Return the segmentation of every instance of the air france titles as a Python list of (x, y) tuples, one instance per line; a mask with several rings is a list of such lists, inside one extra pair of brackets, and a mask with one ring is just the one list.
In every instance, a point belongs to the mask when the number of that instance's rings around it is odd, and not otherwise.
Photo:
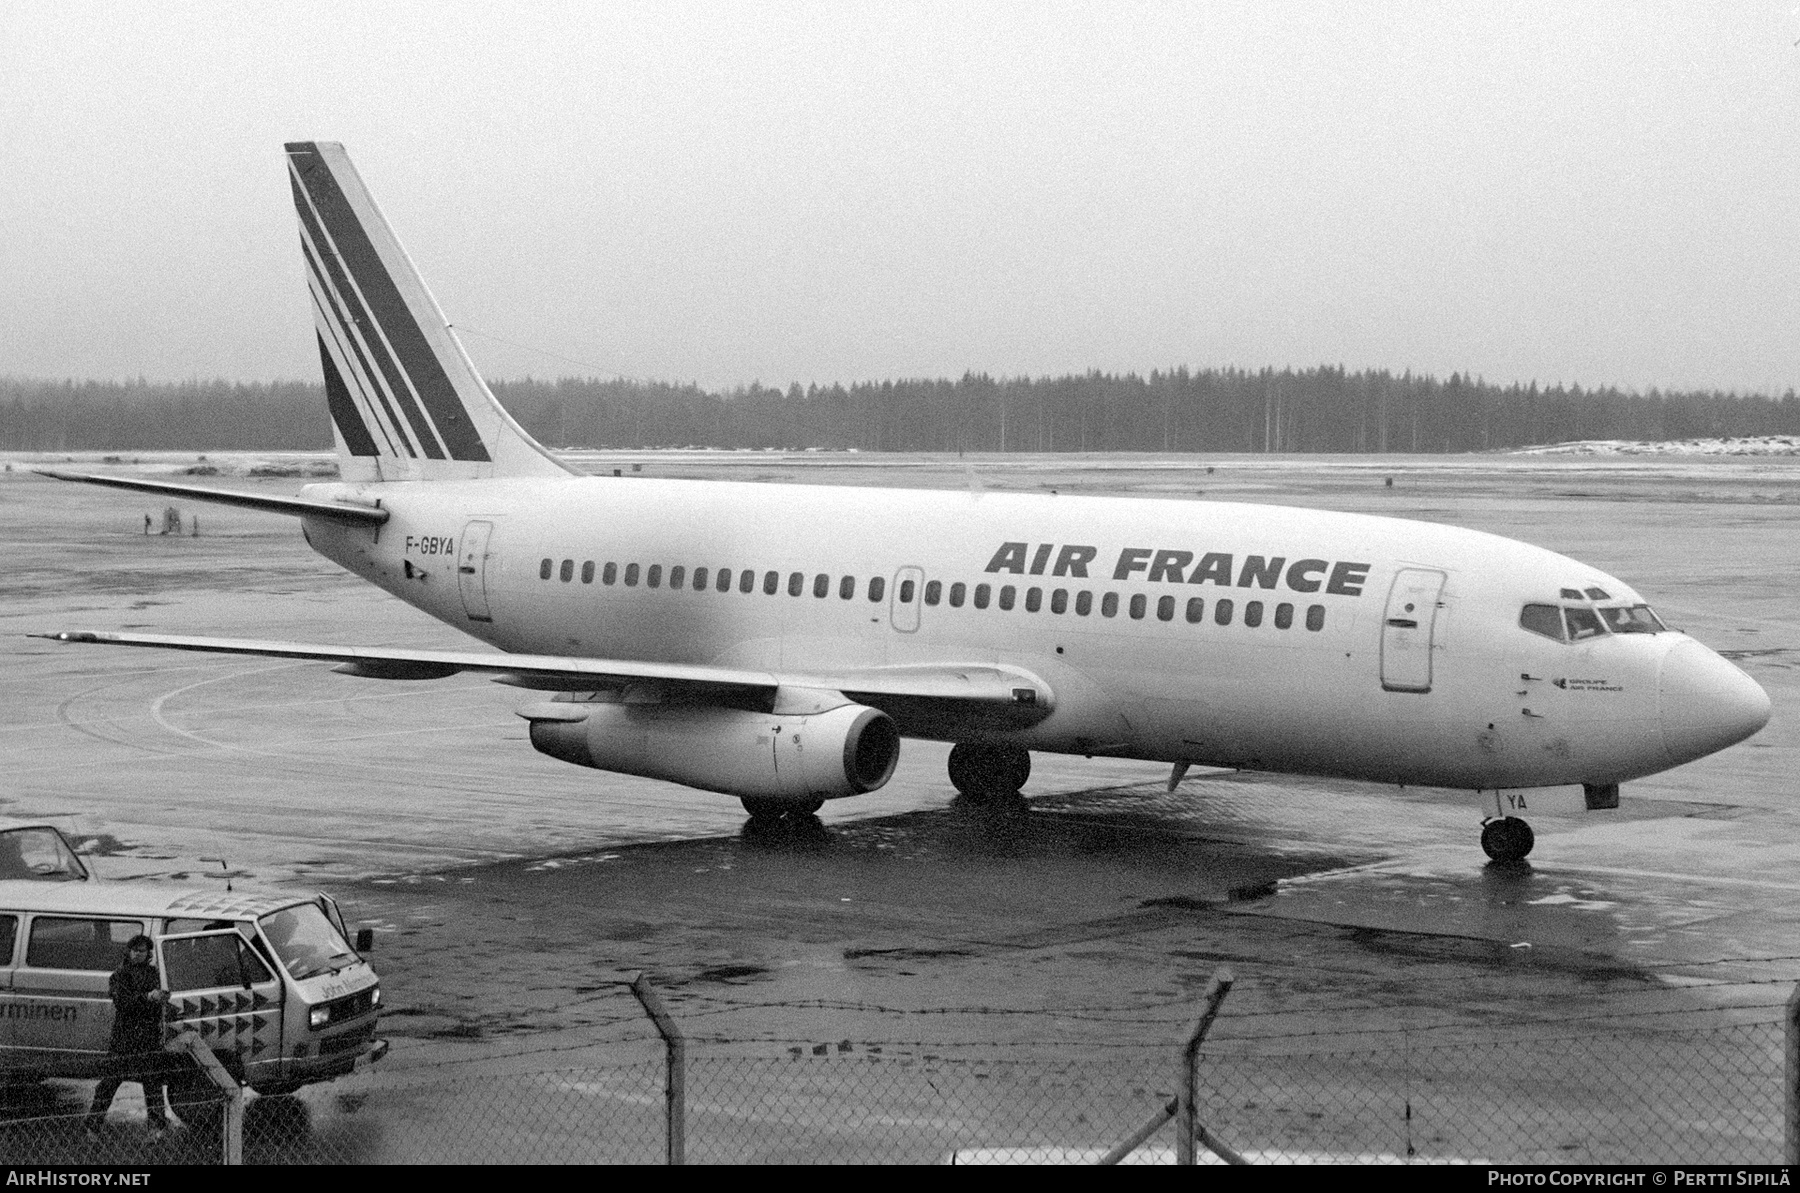
[[(1294, 592), (1360, 596), (1372, 565), (1368, 563), (1254, 554), (1243, 556), (1241, 565), (1233, 554), (1128, 546), (1120, 551), (1110, 577), (1117, 582), (1139, 577), (1153, 583), (1210, 584), (1232, 587), (1274, 589), (1281, 585)], [(995, 553), (984, 571), (1085, 579), (1100, 549), (1093, 546), (1005, 542)]]

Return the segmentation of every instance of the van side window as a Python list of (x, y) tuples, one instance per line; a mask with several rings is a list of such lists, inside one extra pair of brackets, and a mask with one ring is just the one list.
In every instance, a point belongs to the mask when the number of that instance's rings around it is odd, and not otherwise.
[(12, 915), (0, 915), (0, 966), (11, 966), (16, 942), (18, 919)]
[(228, 934), (193, 937), (166, 941), (162, 947), (166, 970), (162, 977), (167, 988), (178, 991), (210, 989), (222, 987), (245, 987), (270, 981), (273, 975), (263, 961), (235, 931)]
[(26, 960), (27, 966), (38, 968), (111, 972), (123, 962), (125, 942), (145, 931), (142, 921), (36, 916), (31, 923)]

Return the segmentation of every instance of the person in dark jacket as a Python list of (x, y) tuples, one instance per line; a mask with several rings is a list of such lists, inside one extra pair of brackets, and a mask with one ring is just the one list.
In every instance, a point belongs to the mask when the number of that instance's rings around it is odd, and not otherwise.
[(167, 1127), (165, 1100), (168, 1081), (168, 1054), (163, 1051), (163, 1013), (169, 992), (161, 987), (160, 975), (151, 961), (152, 940), (141, 933), (127, 942), (124, 963), (109, 978), (109, 994), (116, 1010), (109, 1047), (112, 1058), (112, 1072), (97, 1084), (86, 1124), (90, 1137), (96, 1134), (121, 1083), (128, 1080), (141, 1084), (146, 1105), (146, 1117), (153, 1136), (159, 1136)]

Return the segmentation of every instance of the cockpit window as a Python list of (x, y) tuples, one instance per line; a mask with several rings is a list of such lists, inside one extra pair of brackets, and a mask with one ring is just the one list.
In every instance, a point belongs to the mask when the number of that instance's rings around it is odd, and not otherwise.
[(1521, 628), (1561, 642), (1582, 641), (1612, 632), (1631, 633), (1655, 632), (1664, 627), (1647, 605), (1619, 606), (1599, 610), (1586, 605), (1527, 604), (1522, 609), (1519, 622)]
[(1526, 604), (1522, 610), (1519, 623), (1522, 628), (1558, 641), (1565, 641), (1565, 630), (1559, 606), (1543, 604)]
[(1666, 630), (1666, 626), (1648, 605), (1639, 605), (1602, 607), (1598, 611), (1610, 629), (1616, 633), (1656, 633)]
[(1563, 611), (1568, 627), (1570, 639), (1578, 641), (1604, 634), (1606, 630), (1599, 615), (1594, 609), (1585, 607), (1565, 607)]
[(1610, 600), (1609, 594), (1603, 589), (1596, 587), (1590, 587), (1585, 590), (1586, 596), (1590, 599), (1595, 601)]

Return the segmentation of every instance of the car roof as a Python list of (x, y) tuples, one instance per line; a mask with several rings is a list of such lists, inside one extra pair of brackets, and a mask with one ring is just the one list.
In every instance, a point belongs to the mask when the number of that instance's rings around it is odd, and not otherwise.
[(0, 913), (48, 913), (147, 917), (227, 919), (248, 919), (313, 900), (308, 896), (282, 892), (222, 890), (216, 887), (197, 887), (123, 881), (100, 883), (75, 882), (49, 883), (37, 880), (0, 880)]

